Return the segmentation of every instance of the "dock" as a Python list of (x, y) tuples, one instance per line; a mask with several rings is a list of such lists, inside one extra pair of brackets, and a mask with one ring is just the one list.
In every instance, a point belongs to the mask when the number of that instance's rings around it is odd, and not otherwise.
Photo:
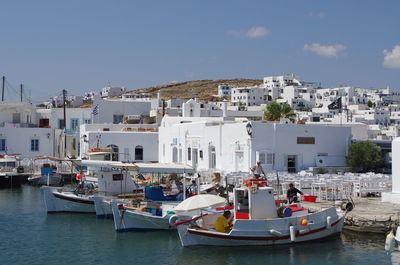
[[(369, 233), (387, 233), (391, 228), (399, 225), (400, 211), (400, 204), (397, 204), (385, 202), (381, 202), (381, 197), (375, 198), (353, 198), (355, 205), (354, 209), (346, 215), (344, 229), (353, 231)], [(313, 211), (315, 211), (332, 206), (336, 202), (332, 201), (318, 201), (314, 203), (308, 202), (301, 202), (302, 206), (308, 208)]]

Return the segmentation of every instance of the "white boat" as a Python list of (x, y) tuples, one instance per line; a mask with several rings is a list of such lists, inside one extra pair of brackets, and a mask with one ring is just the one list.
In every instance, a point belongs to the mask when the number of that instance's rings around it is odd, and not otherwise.
[[(292, 210), (293, 206), (289, 207), (277, 208), (272, 187), (259, 187), (255, 185), (250, 187), (243, 187), (234, 189), (233, 226), (229, 232), (219, 232), (214, 229), (215, 221), (221, 215), (217, 214), (208, 214), (201, 217), (185, 220), (180, 220), (176, 223), (182, 246), (206, 245), (225, 246), (271, 245), (286, 244), (309, 241), (327, 237), (342, 231), (346, 210), (337, 209), (332, 207), (312, 213), (296, 204), (296, 209)], [(353, 207), (351, 203), (348, 203), (346, 208), (350, 211)], [(278, 217), (278, 212), (281, 213), (283, 217)]]
[[(171, 201), (174, 196), (164, 196), (162, 190), (159, 188), (146, 187), (145, 200), (155, 200), (153, 201), (146, 201), (133, 203), (129, 200), (108, 200), (110, 199), (105, 197), (96, 199), (96, 205), (102, 205), (98, 208), (107, 208), (107, 204), (111, 207), (113, 215), (115, 228), (116, 231), (143, 230), (163, 230), (176, 229), (173, 225), (170, 224), (169, 220), (173, 214), (173, 209), (180, 201)], [(184, 165), (160, 163), (137, 163), (133, 164), (124, 164), (124, 167), (129, 169), (141, 175), (146, 174), (153, 174), (159, 176), (163, 174), (169, 175), (172, 174), (176, 176), (182, 175), (184, 180), (187, 174), (193, 174), (194, 172), (193, 168)], [(185, 185), (185, 181), (183, 181), (183, 190), (186, 190)], [(169, 201), (162, 201), (169, 199)]]
[[(124, 203), (115, 200), (111, 202), (113, 212), (115, 227), (116, 231), (145, 230), (171, 230), (176, 229), (175, 222), (178, 218), (191, 218), (200, 214), (202, 209), (209, 208), (218, 205), (223, 205), (226, 203), (226, 199), (215, 195), (203, 194), (199, 195), (195, 195), (181, 202), (141, 202), (138, 207)], [(215, 212), (215, 209), (209, 209), (209, 211)], [(206, 204), (202, 206), (202, 204), (205, 200)]]
[[(170, 224), (169, 220), (172, 215), (174, 215), (173, 209), (178, 203), (169, 202), (165, 202), (155, 203), (155, 205), (151, 207), (135, 207), (131, 205), (117, 201), (118, 200), (113, 200), (111, 203), (114, 218), (115, 230), (119, 232), (131, 231), (150, 230), (172, 230), (177, 228), (175, 226)], [(150, 209), (150, 211), (146, 211), (146, 209)]]
[(76, 213), (95, 213), (99, 217), (110, 217), (112, 213), (110, 206), (103, 208), (100, 206), (96, 207), (95, 202), (99, 197), (112, 198), (117, 198), (118, 195), (126, 195), (124, 196), (139, 194), (143, 194), (143, 188), (139, 187), (132, 177), (129, 172), (120, 168), (98, 167), (96, 172), (97, 178), (97, 183), (92, 181), (87, 181), (84, 176), (82, 181), (76, 189), (72, 191), (66, 191), (58, 187), (51, 187), (43, 186), (42, 189), (44, 196), (46, 211), (49, 213), (71, 212)]

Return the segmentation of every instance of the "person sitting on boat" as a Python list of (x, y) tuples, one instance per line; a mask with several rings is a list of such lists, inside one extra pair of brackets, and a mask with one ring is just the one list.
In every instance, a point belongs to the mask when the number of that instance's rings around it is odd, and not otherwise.
[(219, 232), (226, 233), (227, 233), (231, 230), (232, 226), (232, 220), (229, 220), (231, 216), (231, 212), (229, 211), (225, 211), (222, 215), (217, 218), (215, 225), (215, 230)]
[(305, 194), (296, 188), (295, 187), (293, 183), (290, 183), (289, 185), (289, 189), (287, 191), (287, 200), (290, 202), (288, 203), (299, 202), (297, 195), (299, 192), (301, 195)]
[(261, 165), (261, 162), (259, 161), (257, 161), (256, 165), (251, 168), (251, 170), (255, 178), (257, 178), (257, 179), (261, 177), (261, 172), (264, 176), (265, 177), (266, 175)]

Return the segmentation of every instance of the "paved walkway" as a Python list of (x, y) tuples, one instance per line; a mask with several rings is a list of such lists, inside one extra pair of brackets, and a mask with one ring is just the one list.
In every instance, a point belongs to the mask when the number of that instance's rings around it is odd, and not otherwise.
[[(353, 198), (355, 205), (354, 211), (348, 213), (345, 222), (345, 229), (362, 232), (385, 233), (393, 226), (399, 225), (400, 213), (400, 204), (396, 204), (384, 202), (381, 202), (381, 198)], [(322, 208), (326, 208), (334, 205), (334, 201), (325, 201), (316, 203), (302, 202), (303, 207), (313, 210), (318, 210)]]

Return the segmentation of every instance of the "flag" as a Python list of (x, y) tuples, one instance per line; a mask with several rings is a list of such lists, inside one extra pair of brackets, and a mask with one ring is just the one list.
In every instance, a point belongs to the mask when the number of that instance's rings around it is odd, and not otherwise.
[(97, 105), (93, 108), (92, 113), (94, 115), (98, 115), (99, 111), (99, 105)]
[(331, 110), (338, 109), (336, 110), (341, 110), (342, 108), (342, 97), (340, 97), (338, 98), (330, 104), (328, 105), (328, 109)]

